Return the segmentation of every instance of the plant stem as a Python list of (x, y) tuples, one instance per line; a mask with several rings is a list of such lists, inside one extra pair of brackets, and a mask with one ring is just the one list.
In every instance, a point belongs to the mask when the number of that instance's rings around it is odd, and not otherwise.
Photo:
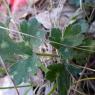
[[(49, 41), (51, 42), (59, 45), (64, 47), (71, 48), (84, 51), (88, 52), (92, 52), (95, 53), (95, 51), (94, 50), (90, 50), (88, 49), (82, 48), (75, 46), (71, 46), (64, 44), (53, 41)], [(4, 27), (0, 26), (1, 29), (12, 31), (17, 33), (17, 32), (25, 36), (37, 39), (43, 42), (46, 42), (42, 40), (44, 39), (41, 39), (32, 35), (30, 35), (26, 33), (24, 33), (14, 30)]]
[(89, 77), (91, 78), (87, 77), (89, 78), (83, 78), (75, 82), (75, 84), (83, 81), (91, 80), (95, 80), (95, 77)]
[(13, 80), (9, 74), (7, 69), (3, 61), (1, 56), (0, 55), (0, 60), (1, 64), (3, 67), (6, 73), (11, 80), (17, 93), (17, 95), (19, 95), (19, 92), (15, 85), (14, 81)]
[(31, 87), (33, 85), (25, 85), (19, 86), (15, 85), (15, 87), (13, 86), (5, 87), (0, 87), (0, 89), (11, 89), (15, 88), (16, 87), (17, 88), (22, 88), (27, 87)]
[(43, 56), (54, 57), (58, 57), (60, 56), (48, 53), (44, 53), (34, 52), (39, 56)]
[(57, 86), (56, 82), (53, 87), (49, 93), (48, 94), (48, 95), (52, 95), (55, 90), (56, 90)]

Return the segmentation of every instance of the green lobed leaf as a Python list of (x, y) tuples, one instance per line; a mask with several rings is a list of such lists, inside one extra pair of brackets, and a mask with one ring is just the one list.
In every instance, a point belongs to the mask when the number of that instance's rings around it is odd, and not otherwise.
[(20, 25), (21, 32), (22, 30), (25, 34), (28, 29), (28, 24), (27, 26), (28, 21), (24, 20), (23, 20)]
[(81, 33), (84, 33), (88, 32), (89, 26), (88, 22), (86, 21), (87, 20), (82, 19), (78, 20), (75, 24), (80, 25), (81, 29)]
[(67, 69), (70, 73), (71, 75), (72, 73), (72, 76), (77, 78), (80, 72), (82, 72), (82, 68), (77, 67), (75, 66), (71, 63), (67, 64), (65, 64), (65, 65)]
[(87, 63), (88, 60), (86, 59), (89, 59), (89, 56), (94, 53), (95, 47), (95, 40), (91, 39), (87, 39), (87, 37), (80, 46), (81, 49), (84, 49), (88, 51), (81, 50), (77, 50), (76, 48), (76, 53), (74, 57), (74, 60), (76, 60), (76, 64), (82, 65), (86, 65), (84, 64)]
[(48, 71), (46, 75), (46, 79), (50, 81), (50, 82), (54, 82), (56, 80), (57, 74), (56, 72), (51, 70), (52, 71)]
[(34, 75), (35, 74), (37, 69), (40, 65), (40, 62), (37, 56), (33, 53), (32, 56), (26, 59), (17, 61), (10, 69), (10, 73), (13, 77), (14, 80), (16, 84), (20, 84), (20, 83), (28, 81), (29, 77), (29, 75)]
[[(9, 34), (7, 30), (1, 29), (0, 30), (0, 56), (2, 56), (3, 60), (6, 61), (7, 59), (7, 61), (11, 59), (14, 59), (13, 57), (15, 56), (13, 55), (19, 55), (17, 54), (21, 55), (28, 54), (26, 55), (31, 55), (32, 53), (32, 48), (28, 45), (25, 44), (27, 43), (23, 41), (23, 42), (18, 43), (12, 40), (9, 36)], [(0, 26), (5, 27), (1, 22), (0, 25)]]
[[(51, 34), (50, 41), (54, 41), (50, 43), (53, 45), (57, 50), (58, 48), (59, 54), (63, 57), (61, 58), (68, 59), (72, 59), (75, 55), (76, 51), (74, 51), (74, 47), (76, 47), (82, 44), (83, 40), (84, 40), (84, 36), (81, 32), (81, 26), (79, 24), (73, 23), (75, 24), (69, 25), (67, 28), (66, 26), (66, 30), (64, 32), (63, 39), (61, 38), (62, 36), (62, 31), (61, 33), (60, 29), (56, 28), (54, 28), (51, 30)], [(57, 43), (53, 43), (53, 42), (57, 42)], [(57, 44), (58, 42), (60, 44)]]
[[(38, 22), (35, 18), (33, 18), (28, 21), (25, 20), (21, 22), (20, 27), (20, 31), (29, 35), (30, 35), (30, 37), (26, 37), (28, 36), (24, 37), (25, 40), (29, 41), (29, 43), (34, 49), (38, 47), (42, 42), (42, 41), (43, 39), (44, 40), (46, 32), (43, 28), (42, 30), (41, 24), (39, 23)], [(42, 40), (41, 40), (41, 39), (42, 39)]]
[(64, 38), (64, 41), (63, 39), (62, 44), (68, 46), (66, 47), (70, 46), (68, 47), (73, 47), (81, 45), (84, 39), (84, 36), (80, 34), (76, 35), (70, 37)]
[(64, 32), (64, 38), (66, 38), (79, 34), (81, 31), (81, 26), (76, 24), (72, 24), (72, 25), (67, 26)]
[(69, 91), (70, 83), (70, 77), (69, 73), (66, 68), (64, 64), (62, 67), (63, 67), (63, 71), (60, 72), (58, 78), (57, 79), (58, 85), (58, 89), (59, 95), (67, 95), (68, 89)]
[(58, 49), (60, 46), (62, 34), (61, 30), (58, 28), (52, 28), (51, 33), (51, 35), (49, 39), (50, 39), (51, 43), (54, 47)]
[(75, 64), (80, 65), (85, 65), (87, 63), (87, 59), (89, 59), (90, 52), (86, 51), (78, 50), (77, 49), (76, 54), (73, 58), (75, 60)]
[(82, 34), (81, 33), (81, 29), (80, 25), (74, 24), (70, 25), (69, 25), (64, 32), (64, 35), (62, 40), (61, 41), (62, 46), (60, 46), (59, 51), (60, 56), (61, 55), (63, 59), (67, 59), (71, 60), (76, 54), (76, 50), (75, 52), (74, 47), (77, 47), (82, 44), (82, 43), (84, 39), (84, 35)]
[(46, 78), (52, 82), (56, 80), (57, 80), (58, 88), (59, 95), (67, 95), (68, 90), (69, 90), (70, 83), (69, 79), (70, 81), (70, 76), (68, 72), (64, 66), (66, 65), (60, 64), (53, 64), (48, 67), (49, 70), (46, 75)]
[[(37, 71), (36, 70), (40, 64), (40, 60), (39, 62), (37, 55), (32, 52), (32, 49), (27, 42), (27, 40), (25, 43), (25, 41), (18, 43), (12, 40), (9, 36), (8, 31), (4, 30), (5, 29), (0, 29), (0, 57), (1, 55), (4, 60), (5, 63), (6, 59), (8, 64), (8, 61), (14, 63), (10, 69), (10, 72), (14, 79), (16, 83), (16, 84), (20, 84), (20, 83), (28, 80), (28, 78), (29, 74), (33, 74)], [(14, 55), (27, 55), (28, 57), (27, 59), (15, 60)], [(5, 27), (1, 22), (0, 25), (0, 26)]]
[(68, 89), (69, 91), (70, 83), (70, 77), (68, 73), (67, 74), (67, 70), (66, 72), (62, 73), (64, 72), (60, 73), (60, 74), (58, 78), (58, 89), (59, 95), (67, 95)]
[(53, 64), (49, 66), (48, 67), (49, 70), (46, 74), (46, 78), (52, 82), (55, 81), (59, 74), (59, 73), (63, 71), (63, 67), (62, 64)]
[(83, 42), (81, 46), (81, 47), (85, 49), (94, 51), (95, 49), (95, 40), (90, 38), (86, 38)]
[(71, 60), (75, 55), (76, 53), (72, 48), (68, 48), (62, 47), (59, 49), (59, 53), (62, 57), (62, 58), (66, 60), (67, 59)]

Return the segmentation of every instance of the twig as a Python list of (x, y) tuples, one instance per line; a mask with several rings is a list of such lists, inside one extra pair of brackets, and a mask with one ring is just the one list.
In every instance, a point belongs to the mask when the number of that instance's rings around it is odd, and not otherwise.
[(73, 64), (69, 64), (76, 68), (79, 68), (84, 69), (85, 68), (87, 70), (95, 72), (95, 69), (90, 69), (92, 68), (84, 67), (79, 65)]
[(73, 89), (71, 89), (75, 91), (81, 95), (87, 95), (77, 90)]
[(74, 84), (84, 81), (91, 80), (95, 80), (95, 77), (89, 77), (91, 78), (87, 77), (89, 78), (83, 78), (75, 82)]
[[(80, 73), (82, 73), (78, 80), (78, 81), (82, 79), (80, 78), (82, 78), (87, 66), (87, 62), (82, 72)], [(78, 87), (80, 84), (80, 82), (77, 82), (75, 88), (74, 95), (76, 95), (76, 91)]]

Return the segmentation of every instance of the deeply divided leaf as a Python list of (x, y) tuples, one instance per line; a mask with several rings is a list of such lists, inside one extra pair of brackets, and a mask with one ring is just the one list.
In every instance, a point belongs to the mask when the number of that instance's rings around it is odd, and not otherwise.
[(58, 49), (60, 46), (62, 34), (61, 30), (57, 28), (52, 28), (51, 33), (51, 35), (49, 39), (50, 39), (51, 43), (54, 47)]
[(42, 42), (45, 38), (46, 31), (42, 28), (41, 24), (34, 18), (33, 18), (28, 21), (25, 20), (21, 22), (20, 27), (20, 31), (26, 34), (28, 36), (24, 36), (24, 40), (27, 40), (29, 42), (30, 46), (32, 46), (35, 50), (35, 48), (39, 48), (38, 47)]
[(40, 65), (40, 62), (37, 56), (33, 53), (32, 56), (26, 59), (18, 61), (11, 67), (10, 72), (13, 77), (14, 80), (16, 84), (19, 84), (23, 82), (27, 82), (29, 78), (29, 76), (31, 76), (35, 74), (37, 69)]

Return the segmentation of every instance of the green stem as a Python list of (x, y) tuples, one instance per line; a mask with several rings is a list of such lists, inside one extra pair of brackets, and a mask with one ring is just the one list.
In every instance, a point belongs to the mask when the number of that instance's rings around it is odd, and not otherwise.
[(39, 56), (43, 56), (54, 57), (58, 57), (60, 56), (48, 53), (44, 53), (34, 52)]
[(13, 87), (15, 86), (4, 87), (0, 87), (0, 89), (12, 89), (16, 87), (17, 88), (22, 88), (27, 87), (31, 87), (33, 85), (24, 85), (20, 86), (17, 86)]
[(53, 87), (49, 93), (48, 94), (48, 95), (52, 95), (52, 93), (56, 90), (57, 86), (56, 82)]

